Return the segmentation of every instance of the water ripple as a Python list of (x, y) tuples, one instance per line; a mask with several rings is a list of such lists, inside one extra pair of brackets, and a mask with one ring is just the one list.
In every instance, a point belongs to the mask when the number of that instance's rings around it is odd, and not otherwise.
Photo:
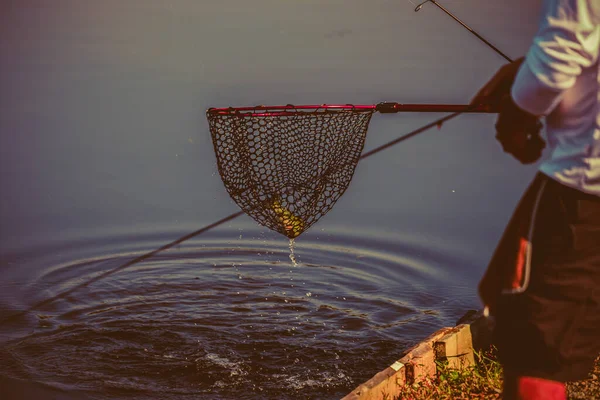
[(3, 325), (0, 334), (3, 342), (0, 348), (1, 376), (10, 379), (26, 379), (95, 398), (158, 398), (165, 399), (206, 398), (243, 398), (317, 399), (338, 398), (395, 360), (402, 349), (439, 327), (452, 322), (467, 306), (456, 295), (465, 291), (458, 278), (453, 277), (444, 266), (455, 261), (441, 246), (435, 249), (423, 242), (403, 241), (398, 238), (355, 232), (340, 232), (321, 238), (314, 236), (296, 242), (297, 268), (291, 264), (287, 243), (279, 238), (263, 240), (250, 237), (225, 240), (223, 234), (195, 239), (100, 279), (93, 280), (152, 249), (138, 237), (129, 250), (122, 245), (114, 252), (79, 246), (76, 252), (38, 258), (36, 270), (35, 279), (19, 277), (19, 271), (9, 271), (14, 279), (1, 283), (0, 318), (24, 309), (39, 301), (55, 297), (52, 301)]

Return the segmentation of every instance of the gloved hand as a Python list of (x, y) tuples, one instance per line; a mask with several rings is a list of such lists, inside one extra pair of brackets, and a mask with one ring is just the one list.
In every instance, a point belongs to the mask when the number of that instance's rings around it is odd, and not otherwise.
[(531, 114), (519, 108), (514, 102), (510, 94), (506, 94), (499, 102), (499, 112), (496, 124), (496, 139), (501, 143), (503, 150), (511, 155), (524, 164), (532, 164), (540, 158), (545, 147), (545, 143), (540, 134), (542, 124), (537, 116)]
[(470, 102), (471, 105), (488, 105), (495, 109), (499, 108), (501, 100), (506, 96), (510, 94), (510, 90), (516, 77), (518, 71), (525, 58), (521, 57), (513, 62), (502, 66), (494, 75), (478, 92)]
[(531, 164), (539, 159), (546, 144), (540, 136), (542, 125), (539, 118), (519, 108), (512, 99), (510, 92), (515, 79), (521, 65), (524, 61), (524, 56), (513, 62), (502, 66), (488, 82), (482, 87), (471, 101), (470, 105), (487, 105), (499, 113), (496, 124), (496, 138), (501, 144), (505, 152), (509, 153), (523, 164)]

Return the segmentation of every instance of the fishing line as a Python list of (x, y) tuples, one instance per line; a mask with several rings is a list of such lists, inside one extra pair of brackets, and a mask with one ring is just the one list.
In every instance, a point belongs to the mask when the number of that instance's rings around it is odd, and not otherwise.
[[(426, 0), (415, 6), (414, 12), (420, 11), (426, 3), (432, 3), (457, 22), (479, 39), (501, 56), (508, 62), (514, 61), (506, 55), (495, 46), (470, 27), (448, 10), (445, 8), (435, 0)], [(415, 4), (409, 0), (413, 5)]]

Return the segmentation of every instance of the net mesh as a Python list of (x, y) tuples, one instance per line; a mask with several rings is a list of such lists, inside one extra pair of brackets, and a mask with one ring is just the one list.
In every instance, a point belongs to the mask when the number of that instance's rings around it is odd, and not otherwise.
[(242, 210), (260, 224), (290, 238), (299, 236), (328, 212), (349, 186), (364, 145), (366, 134), (373, 111), (349, 108), (329, 109), (298, 110), (289, 108), (272, 110), (266, 108), (243, 112), (232, 109), (225, 111), (208, 110), (207, 117), (217, 160), (218, 171), (229, 194)]

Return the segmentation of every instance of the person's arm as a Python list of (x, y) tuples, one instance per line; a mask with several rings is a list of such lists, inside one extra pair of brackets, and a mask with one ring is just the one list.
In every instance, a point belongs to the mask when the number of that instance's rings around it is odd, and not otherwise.
[(577, 77), (583, 69), (591, 66), (597, 61), (600, 51), (600, 0), (546, 0), (540, 27), (511, 87), (511, 97), (518, 107), (536, 116), (547, 116), (560, 101), (563, 92), (573, 86)]

